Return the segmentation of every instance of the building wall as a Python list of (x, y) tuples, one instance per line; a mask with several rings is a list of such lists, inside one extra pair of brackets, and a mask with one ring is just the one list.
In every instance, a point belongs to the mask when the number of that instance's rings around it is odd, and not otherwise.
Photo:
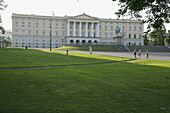
[[(70, 44), (70, 40), (74, 40), (75, 44), (78, 39), (80, 43), (81, 43), (84, 39), (87, 43), (90, 39), (92, 43), (96, 41), (99, 43), (114, 43), (113, 37), (116, 37), (115, 30), (118, 25), (121, 29), (119, 34), (121, 37), (124, 32), (124, 36), (123, 41), (124, 45), (129, 44), (143, 45), (143, 41), (142, 37), (140, 38), (138, 37), (143, 35), (143, 26), (139, 21), (133, 20), (128, 20), (106, 19), (101, 19), (84, 14), (72, 17), (68, 16), (61, 17), (53, 16), (55, 17), (50, 16), (28, 15), (21, 14), (17, 14), (13, 13), (12, 16), (12, 25), (13, 47), (22, 47), (26, 46), (33, 47), (47, 48), (49, 47), (50, 37), (50, 27), (52, 22), (52, 42), (53, 48), (62, 46), (63, 42)], [(86, 22), (88, 22), (89, 29), (88, 30), (89, 36), (85, 38), (85, 32)], [(81, 29), (82, 33), (82, 37), (79, 37), (79, 23), (82, 22), (82, 24), (83, 28)], [(94, 27), (93, 31), (94, 33), (94, 37), (91, 37), (91, 29), (92, 23), (93, 22), (95, 27)], [(76, 36), (73, 36), (73, 32), (74, 22), (76, 22)], [(68, 37), (67, 38), (68, 34), (67, 23), (70, 22), (70, 36)], [(99, 22), (99, 37), (97, 37), (97, 25)], [(131, 38), (129, 38), (129, 34), (131, 34)], [(129, 27), (131, 27), (131, 30), (129, 30)], [(136, 38), (134, 38), (134, 35), (136, 35)], [(124, 26), (124, 31), (123, 29)]]

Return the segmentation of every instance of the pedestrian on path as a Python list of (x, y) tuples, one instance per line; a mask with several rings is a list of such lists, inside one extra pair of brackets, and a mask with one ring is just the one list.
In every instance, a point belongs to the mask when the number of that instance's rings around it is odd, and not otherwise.
[(136, 51), (135, 49), (133, 53), (135, 58), (136, 58)]
[(146, 53), (146, 55), (145, 55), (148, 60), (149, 57), (149, 52), (147, 48)]
[(68, 55), (68, 50), (66, 50), (66, 55)]
[(93, 47), (89, 46), (89, 53), (92, 54), (92, 48)]
[(141, 50), (139, 50), (138, 55), (139, 58), (141, 58)]

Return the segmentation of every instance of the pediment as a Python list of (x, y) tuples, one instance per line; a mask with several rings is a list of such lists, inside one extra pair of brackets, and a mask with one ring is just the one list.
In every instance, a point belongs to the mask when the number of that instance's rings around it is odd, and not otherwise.
[(97, 19), (98, 21), (98, 18), (90, 16), (84, 13), (84, 14), (79, 15), (69, 18), (72, 19), (83, 19), (92, 20), (96, 20)]

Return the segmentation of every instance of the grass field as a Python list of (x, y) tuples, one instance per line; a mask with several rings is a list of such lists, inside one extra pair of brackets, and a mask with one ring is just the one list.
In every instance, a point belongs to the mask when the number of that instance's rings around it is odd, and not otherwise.
[(86, 64), (97, 63), (112, 62), (126, 60), (132, 59), (130, 58), (117, 57), (98, 55), (85, 54), (77, 53), (69, 53), (69, 56), (66, 55), (66, 52), (62, 52), (56, 51), (50, 52), (46, 50), (35, 50), (27, 49), (11, 48), (0, 48), (0, 59), (1, 57), (0, 64), (0, 68), (10, 68), (27, 67), (31, 67), (48, 66), (67, 65)]
[[(95, 46), (91, 46), (93, 51), (97, 51), (110, 52), (118, 52), (118, 50), (113, 46), (103, 46), (93, 45)], [(76, 51), (89, 51), (89, 46), (66, 46), (64, 47), (55, 49), (58, 50), (63, 50)]]
[[(170, 111), (170, 61), (164, 61), (145, 59), (134, 61), (125, 63), (111, 64), (96, 65), (86, 66), (72, 67), (58, 68), (48, 69), (30, 70), (4, 71), (0, 71), (0, 112), (5, 113), (38, 113), (36, 112), (43, 113), (100, 113), (169, 113)], [(84, 54), (82, 55), (78, 54), (81, 62), (88, 57)], [(75, 52), (72, 57), (70, 54), (70, 60), (77, 61), (73, 57), (77, 57)], [(38, 51), (37, 49), (36, 53), (42, 54), (43, 51)], [(57, 57), (63, 54), (54, 53), (52, 54), (58, 54), (54, 57)], [(19, 54), (12, 53), (16, 58)], [(47, 54), (51, 55), (51, 53), (45, 52)], [(23, 52), (26, 50), (20, 50)], [(114, 57), (110, 61), (116, 58)], [(31, 54), (33, 52), (30, 50)], [(7, 57), (6, 55), (2, 57)], [(92, 58), (93, 60), (96, 58)]]

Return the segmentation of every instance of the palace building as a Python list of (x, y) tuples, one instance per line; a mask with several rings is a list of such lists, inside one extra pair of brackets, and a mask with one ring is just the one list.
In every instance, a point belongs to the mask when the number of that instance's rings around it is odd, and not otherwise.
[[(66, 16), (62, 17), (56, 16), (43, 16), (31, 14), (32, 15), (18, 14), (13, 13), (12, 16), (12, 33), (13, 41), (12, 43), (13, 47), (24, 47), (26, 46), (34, 48), (49, 48), (51, 43), (52, 47), (53, 48), (61, 47), (64, 44), (72, 45), (99, 44), (108, 44), (108, 45), (112, 44), (135, 45), (143, 45), (143, 40), (142, 38), (144, 26), (140, 22), (136, 20), (122, 19), (104, 19), (90, 16), (86, 14), (85, 13), (80, 15), (74, 16)], [(50, 41), (51, 38), (51, 42)]]

